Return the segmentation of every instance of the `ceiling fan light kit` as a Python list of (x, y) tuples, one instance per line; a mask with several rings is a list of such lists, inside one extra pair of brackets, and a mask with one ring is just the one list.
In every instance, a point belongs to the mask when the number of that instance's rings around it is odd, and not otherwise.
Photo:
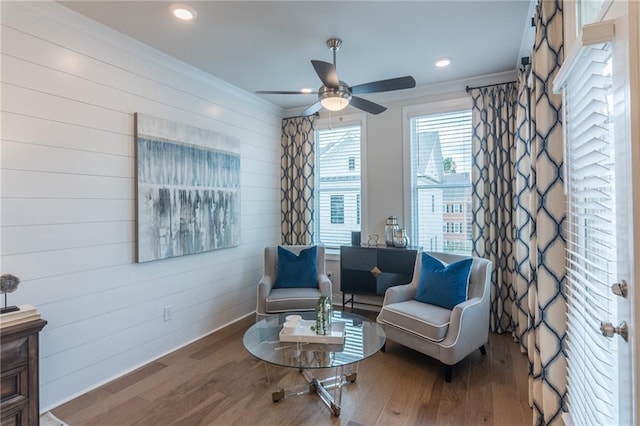
[[(317, 91), (318, 101), (300, 114), (306, 116), (317, 113), (323, 107), (330, 111), (341, 111), (349, 105), (372, 114), (379, 114), (387, 109), (383, 106), (352, 94), (363, 94), (406, 89), (415, 87), (416, 83), (413, 77), (407, 76), (378, 81), (352, 86), (338, 79), (336, 68), (336, 54), (343, 42), (337, 38), (330, 38), (326, 43), (333, 54), (333, 64), (317, 60), (310, 61), (323, 84)], [(255, 91), (260, 94), (303, 94), (314, 93), (303, 89), (299, 91)]]
[(318, 97), (322, 106), (330, 111), (340, 111), (348, 106), (352, 96), (348, 86), (344, 82), (340, 82), (337, 89), (329, 88), (322, 86), (318, 91)]

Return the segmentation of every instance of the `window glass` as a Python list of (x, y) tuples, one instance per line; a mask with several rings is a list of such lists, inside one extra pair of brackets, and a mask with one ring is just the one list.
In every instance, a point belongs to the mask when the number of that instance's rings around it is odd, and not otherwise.
[(342, 245), (349, 245), (351, 241), (351, 231), (360, 231), (361, 199), (361, 133), (359, 124), (339, 127), (324, 127), (320, 124), (316, 128), (315, 132), (316, 144), (316, 173), (314, 223), (316, 239), (315, 243), (322, 244), (329, 248), (336, 248)]
[(331, 204), (330, 202), (331, 218), (331, 224), (344, 224), (344, 195), (330, 195)]
[(584, 25), (595, 22), (599, 14), (603, 4), (605, 0), (578, 0), (578, 29), (580, 30)]
[(467, 109), (459, 111), (410, 117), (411, 173), (411, 201), (413, 241), (427, 251), (443, 251), (470, 255), (472, 248), (471, 217), (471, 142), (472, 136), (471, 111)]

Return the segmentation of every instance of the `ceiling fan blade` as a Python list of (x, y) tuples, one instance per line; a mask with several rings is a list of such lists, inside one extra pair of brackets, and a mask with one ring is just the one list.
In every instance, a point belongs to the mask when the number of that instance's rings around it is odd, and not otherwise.
[(351, 105), (364, 111), (373, 114), (379, 114), (385, 111), (387, 108), (383, 106), (378, 104), (356, 96), (352, 96), (350, 103)]
[(306, 92), (300, 91), (255, 91), (256, 94), (304, 94), (302, 95), (309, 94), (313, 94), (317, 95), (319, 93), (317, 92), (312, 92), (304, 91)]
[(371, 82), (354, 86), (351, 88), (352, 94), (361, 94), (381, 92), (412, 88), (416, 87), (416, 83), (412, 75), (390, 79)]
[(312, 115), (316, 113), (322, 108), (322, 104), (319, 102), (317, 102), (309, 107), (301, 113), (301, 116), (308, 116)]
[(325, 87), (330, 88), (338, 88), (339, 84), (339, 81), (335, 67), (333, 64), (322, 61), (316, 60), (310, 60), (317, 74)]

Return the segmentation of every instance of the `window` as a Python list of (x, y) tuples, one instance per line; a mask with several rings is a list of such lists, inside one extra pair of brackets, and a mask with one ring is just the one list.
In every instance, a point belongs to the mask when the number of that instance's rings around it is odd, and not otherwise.
[(318, 120), (315, 133), (316, 151), (316, 158), (315, 207), (314, 211), (315, 243), (323, 244), (329, 248), (336, 248), (344, 244), (348, 245), (351, 241), (351, 231), (361, 231), (361, 153), (361, 137), (360, 124), (337, 127), (333, 126), (329, 127), (329, 122), (323, 127), (323, 121)]
[(355, 169), (355, 157), (349, 157), (348, 160), (348, 167), (349, 171), (354, 171)]
[(331, 200), (330, 204), (331, 216), (331, 224), (344, 224), (344, 195), (331, 195), (330, 200)]
[[(465, 212), (462, 204), (471, 204), (471, 143), (472, 139), (471, 110), (465, 107), (451, 112), (407, 115), (410, 137), (411, 181), (411, 208), (412, 240), (426, 249), (470, 255), (472, 247), (471, 220), (470, 208)], [(450, 212), (457, 213), (456, 218), (457, 223), (444, 222)]]

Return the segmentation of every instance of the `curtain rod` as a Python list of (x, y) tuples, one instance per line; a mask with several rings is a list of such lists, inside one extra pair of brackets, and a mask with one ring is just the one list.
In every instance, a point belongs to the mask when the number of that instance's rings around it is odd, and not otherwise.
[(319, 117), (319, 112), (316, 112), (316, 113), (309, 115), (305, 116), (301, 115), (297, 116), (284, 117), (282, 118), (283, 120), (295, 118), (311, 117), (312, 116)]
[(496, 86), (506, 84), (514, 83), (517, 81), (513, 80), (515, 81), (511, 81), (505, 82), (492, 84), (481, 86), (474, 87), (466, 86), (465, 90), (468, 94), (471, 90), (475, 89), (478, 89), (483, 88)]

